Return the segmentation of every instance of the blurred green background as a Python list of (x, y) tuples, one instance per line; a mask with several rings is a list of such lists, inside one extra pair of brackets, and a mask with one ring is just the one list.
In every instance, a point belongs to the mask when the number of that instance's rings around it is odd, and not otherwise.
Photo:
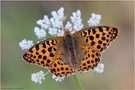
[(101, 24), (111, 26), (117, 27), (119, 30), (119, 36), (112, 44), (102, 55), (101, 62), (105, 64), (105, 72), (99, 75), (95, 75), (92, 71), (85, 73), (81, 74), (77, 74), (81, 83), (85, 90), (92, 90), (97, 89), (108, 90), (133, 90), (134, 82), (134, 54), (133, 50), (134, 50), (133, 46), (134, 36), (134, 2), (132, 1), (86, 1), (82, 1), (78, 2), (74, 1), (67, 1), (69, 2), (63, 1), (64, 2), (58, 1), (57, 2), (51, 1), (38, 2), (36, 1), (21, 1), (15, 2), (3, 1), (1, 9), (2, 15), (1, 19), (2, 21), (1, 28), (2, 42), (1, 67), (1, 85), (2, 89), (6, 90), (13, 89), (17, 90), (22, 89), (26, 90), (29, 89), (39, 90), (37, 89), (43, 90), (41, 89), (48, 90), (67, 90), (71, 89), (73, 90), (78, 89), (74, 80), (72, 76), (65, 78), (65, 80), (61, 82), (57, 82), (52, 78), (51, 74), (47, 74), (46, 78), (41, 85), (39, 85), (31, 81), (31, 74), (42, 70), (46, 73), (47, 69), (34, 65), (30, 65), (26, 63), (22, 60), (22, 56), (24, 52), (19, 46), (19, 42), (20, 42), (24, 39), (34, 40), (34, 44), (38, 40), (34, 33), (34, 27), (37, 26), (36, 21), (43, 18), (44, 15), (48, 15), (50, 17), (52, 11), (58, 10), (61, 6), (65, 8), (65, 15), (68, 15), (68, 20), (70, 15), (77, 10), (82, 10), (82, 16), (84, 27), (88, 27), (87, 20), (91, 17), (90, 14), (94, 12), (94, 13), (102, 15)]

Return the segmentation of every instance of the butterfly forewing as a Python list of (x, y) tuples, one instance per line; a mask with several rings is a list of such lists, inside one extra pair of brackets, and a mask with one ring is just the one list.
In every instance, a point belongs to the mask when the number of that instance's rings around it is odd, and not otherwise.
[(89, 47), (90, 47), (96, 51), (101, 52), (108, 47), (108, 46), (111, 42), (112, 41), (116, 38), (118, 33), (118, 29), (113, 27), (103, 26), (95, 26), (97, 27), (92, 27), (84, 29), (74, 33), (73, 36), (74, 34), (74, 36), (77, 40), (85, 45), (89, 45)]
[(52, 38), (41, 42), (35, 45), (28, 50), (23, 56), (23, 58), (26, 62), (35, 64), (45, 67), (50, 67), (50, 66), (54, 61), (56, 58), (58, 51), (59, 46), (60, 46), (59, 44), (61, 43), (62, 39), (61, 37), (56, 37), (58, 38)]

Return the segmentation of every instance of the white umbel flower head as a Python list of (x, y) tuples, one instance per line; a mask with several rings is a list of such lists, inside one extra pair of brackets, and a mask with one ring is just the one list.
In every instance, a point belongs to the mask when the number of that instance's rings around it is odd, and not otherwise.
[(35, 82), (36, 83), (42, 84), (41, 83), (43, 82), (41, 81), (45, 79), (45, 75), (43, 71), (40, 70), (39, 72), (35, 73), (34, 72), (31, 76), (31, 80)]
[(104, 71), (104, 64), (100, 63), (99, 63), (96, 68), (93, 69), (95, 73), (103, 73)]
[(52, 78), (56, 80), (58, 82), (62, 82), (60, 81), (64, 80), (64, 77), (58, 77), (53, 74)]
[(88, 21), (88, 25), (91, 26), (96, 26), (100, 24), (101, 16), (101, 15), (93, 13), (92, 12), (91, 17)]
[[(75, 11), (77, 12), (73, 12), (71, 17), (70, 18), (73, 25), (73, 31), (72, 29), (71, 33), (75, 33), (74, 32), (82, 29), (84, 25), (83, 26), (82, 21), (81, 14), (82, 14), (80, 10)], [(68, 23), (67, 22), (67, 24), (68, 24)]]
[(44, 18), (37, 21), (37, 24), (41, 26), (41, 28), (39, 28), (35, 27), (34, 31), (38, 38), (39, 39), (40, 39), (46, 36), (46, 32), (53, 36), (63, 36), (64, 35), (63, 26), (63, 22), (66, 18), (66, 16), (64, 16), (64, 8), (62, 7), (56, 11), (52, 11), (51, 13), (52, 17), (49, 19), (47, 15), (44, 15)]
[(41, 19), (37, 21), (37, 24), (41, 26), (41, 28), (46, 29), (48, 29), (49, 28), (51, 23), (47, 15), (44, 15), (44, 19)]
[(59, 21), (63, 21), (64, 17), (64, 8), (62, 7), (56, 12), (57, 11), (52, 11), (51, 15), (52, 15), (54, 19), (58, 19)]
[(44, 29), (40, 29), (37, 27), (35, 27), (34, 30), (35, 33), (38, 38), (39, 39), (44, 38), (46, 35), (46, 33)]
[(52, 11), (51, 16), (52, 14), (52, 19), (51, 17), (50, 21), (53, 27), (57, 28), (61, 28), (63, 25), (63, 20), (65, 19), (64, 14), (64, 8), (62, 7), (56, 12), (57, 11)]
[(25, 39), (24, 39), (19, 43), (19, 47), (20, 46), (22, 50), (26, 50), (30, 48), (30, 47), (34, 45), (32, 40), (28, 40), (28, 41)]

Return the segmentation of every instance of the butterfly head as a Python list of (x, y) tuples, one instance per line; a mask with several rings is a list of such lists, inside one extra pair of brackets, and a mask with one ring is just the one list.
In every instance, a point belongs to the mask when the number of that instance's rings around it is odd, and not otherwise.
[(71, 32), (70, 33), (69, 29), (65, 28), (64, 36), (70, 35), (68, 36), (73, 36)]

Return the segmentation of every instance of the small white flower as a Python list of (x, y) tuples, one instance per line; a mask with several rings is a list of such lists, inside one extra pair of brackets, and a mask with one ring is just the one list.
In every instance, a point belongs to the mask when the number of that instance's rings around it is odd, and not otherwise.
[(65, 24), (65, 28), (69, 29), (69, 31), (72, 31), (72, 24), (70, 22), (67, 22), (66, 26)]
[(30, 47), (34, 45), (32, 40), (25, 41), (27, 40), (25, 39), (24, 39), (19, 43), (19, 47), (20, 46), (22, 50), (26, 50), (30, 48)]
[(88, 25), (91, 26), (95, 26), (99, 25), (101, 19), (101, 15), (93, 13), (92, 12), (91, 17), (88, 21)]
[(48, 29), (51, 25), (50, 26), (51, 23), (47, 15), (44, 15), (43, 24), (41, 27), (45, 28), (43, 29)]
[(104, 71), (104, 64), (100, 63), (99, 63), (96, 68), (93, 69), (95, 73), (103, 73)]
[(40, 39), (46, 36), (46, 34), (45, 30), (41, 29), (40, 29), (37, 27), (35, 27), (34, 30), (35, 33), (38, 38), (39, 39)]
[(47, 15), (44, 15), (44, 23), (48, 25), (50, 24), (50, 21)]
[(40, 72), (34, 73), (31, 75), (31, 80), (35, 82), (36, 83), (42, 84), (41, 83), (43, 82), (41, 81), (45, 79), (44, 75), (45, 76), (44, 72), (40, 70)]
[(73, 30), (72, 33), (74, 33), (74, 32), (82, 29), (84, 25), (82, 23), (81, 15), (81, 11), (79, 10), (76, 11), (78, 12), (73, 12), (71, 17), (70, 18), (73, 26)]
[(64, 34), (64, 30), (60, 30), (59, 28), (57, 35), (58, 36), (63, 36)]
[(58, 14), (62, 17), (64, 17), (64, 8), (62, 7), (58, 10)]
[(44, 21), (40, 19), (40, 21), (39, 19), (36, 23), (41, 26), (42, 26), (43, 22)]
[(52, 15), (54, 19), (58, 19), (59, 21), (63, 21), (64, 17), (64, 8), (62, 7), (56, 12), (57, 11), (52, 11), (51, 15)]
[(56, 12), (57, 11), (52, 11), (51, 15), (52, 13), (52, 19), (51, 17), (50, 21), (52, 25), (52, 28), (62, 28), (63, 26), (63, 21), (64, 21), (66, 17), (64, 17), (64, 8), (62, 7)]
[(48, 34), (49, 33), (51, 35), (56, 35), (57, 34), (57, 30), (59, 29), (53, 28), (49, 28)]
[(53, 28), (61, 28), (63, 25), (63, 21), (61, 21), (52, 17), (50, 20), (51, 24), (52, 24)]
[(58, 77), (53, 74), (52, 78), (56, 80), (58, 82), (62, 82), (60, 81), (64, 80), (64, 77)]
[(79, 10), (75, 11), (77, 12), (73, 12), (71, 17), (70, 18), (72, 22), (73, 23), (77, 21), (79, 21), (77, 20), (81, 18), (81, 11)]
[(36, 22), (37, 24), (41, 26), (41, 28), (45, 29), (49, 28), (51, 23), (47, 15), (44, 15), (44, 19), (41, 20), (41, 19)]

